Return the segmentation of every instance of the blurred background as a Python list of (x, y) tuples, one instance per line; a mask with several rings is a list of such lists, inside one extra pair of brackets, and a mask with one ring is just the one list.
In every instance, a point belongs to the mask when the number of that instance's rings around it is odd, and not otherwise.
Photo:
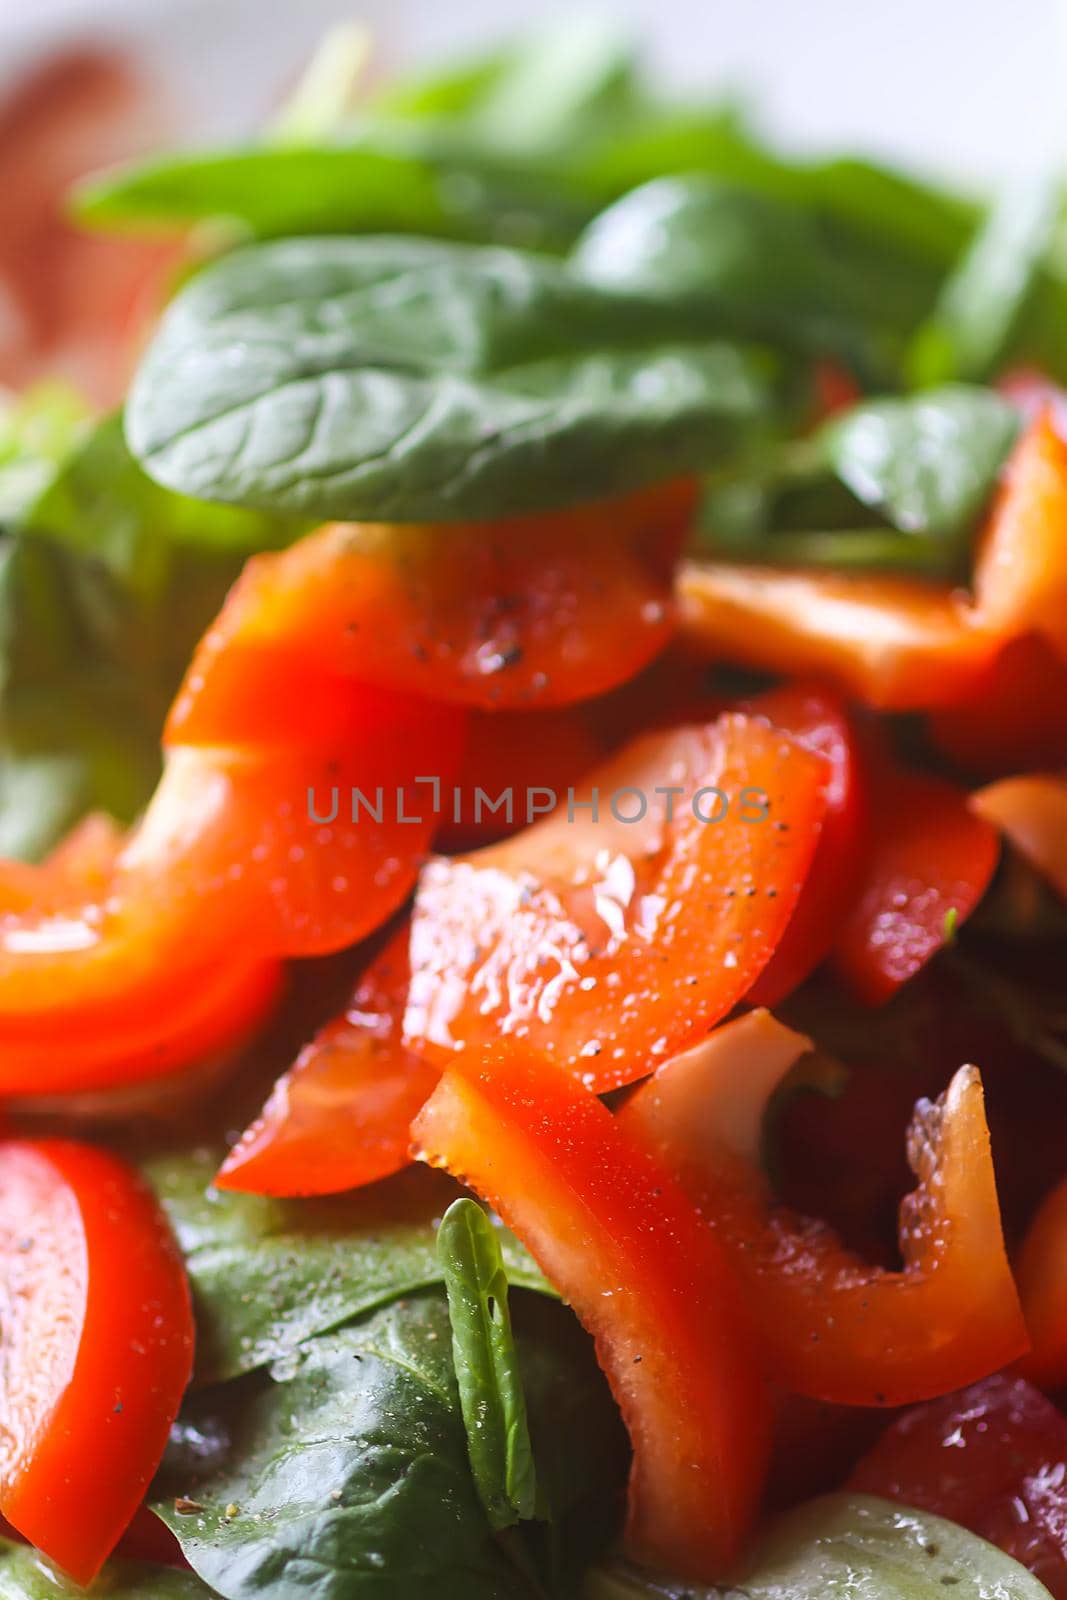
[[(880, 0), (758, 0), (612, 0), (604, 9), (643, 36), (669, 78), (689, 86), (743, 86), (771, 128), (815, 148), (844, 143), (920, 166), (990, 181), (1040, 170), (1067, 150), (1067, 0)], [(291, 0), (0, 0), (0, 94), (33, 61), (60, 43), (114, 41), (132, 50), (148, 64), (191, 137), (250, 128), (276, 99), (322, 28), (358, 15), (378, 36), (383, 65), (437, 61), (537, 21), (580, 9), (548, 0), (510, 7), (491, 0)]]

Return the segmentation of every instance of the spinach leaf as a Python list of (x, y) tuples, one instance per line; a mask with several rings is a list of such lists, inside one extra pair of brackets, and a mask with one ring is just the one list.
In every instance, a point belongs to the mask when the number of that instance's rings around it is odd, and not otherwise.
[(781, 199), (707, 176), (658, 179), (633, 191), (600, 215), (579, 239), (571, 258), (576, 270), (588, 280), (610, 288), (639, 292), (718, 311), (723, 325), (748, 334), (767, 335), (784, 342), (798, 342), (824, 354), (835, 348), (851, 349), (858, 343), (859, 331), (838, 309), (841, 299), (837, 270), (811, 217)]
[(159, 730), (197, 639), (215, 614), (249, 551), (287, 542), (300, 527), (294, 522), (207, 504), (170, 493), (144, 475), (125, 447), (120, 417), (112, 417), (66, 441), (65, 455), (33, 472), (35, 496), (20, 507), (17, 529), (0, 547), (0, 854), (37, 858), (87, 810), (100, 808), (127, 822), (141, 810), (159, 777)]
[[(425, 1590), (453, 1600), (522, 1600), (542, 1594), (523, 1547), (495, 1541), (472, 1479), (452, 1356), (447, 1302), (439, 1288), (393, 1304), (341, 1330), (309, 1340), (264, 1373), (194, 1396), (184, 1407), (153, 1501), (196, 1571), (229, 1600), (288, 1600), (297, 1591), (313, 1600), (371, 1596), (376, 1600), (404, 1600)], [(548, 1484), (550, 1510), (559, 1519), (586, 1511), (571, 1498), (594, 1485), (616, 1489), (619, 1469), (603, 1446), (617, 1447), (617, 1418), (591, 1364), (587, 1340), (575, 1360), (573, 1318), (561, 1307), (534, 1299), (535, 1325), (528, 1338), (517, 1314), (516, 1325), (532, 1416), (569, 1429), (567, 1446), (579, 1469), (558, 1489)], [(567, 1336), (556, 1346), (544, 1319)], [(561, 1386), (571, 1402), (559, 1411)]]
[(988, 378), (1006, 354), (1024, 308), (1035, 287), (1050, 242), (1058, 201), (1057, 192), (1047, 183), (1016, 190), (991, 212), (943, 286), (932, 315), (916, 333), (908, 358), (909, 376), (918, 387), (930, 386), (952, 380), (979, 381)]
[(151, 476), (175, 490), (208, 498), (326, 518), (432, 521), (501, 516), (617, 491), (711, 463), (731, 453), (774, 400), (763, 361), (695, 326), (691, 308), (601, 290), (544, 256), (431, 241), (376, 238), (284, 241), (231, 254), (192, 282), (171, 306), (134, 382), (126, 418), (130, 446)]
[(87, 1590), (64, 1578), (30, 1547), (5, 1541), (0, 1541), (0, 1600), (84, 1600), (88, 1596), (107, 1596), (109, 1600), (210, 1600), (211, 1591), (192, 1573), (152, 1564), (118, 1559), (109, 1562), (97, 1580)]
[(759, 1550), (752, 1571), (737, 1588), (702, 1588), (641, 1575), (620, 1565), (590, 1574), (583, 1600), (766, 1600), (847, 1600), (862, 1593), (866, 1600), (943, 1600), (948, 1591), (958, 1600), (1050, 1600), (1045, 1586), (1010, 1557), (953, 1522), (868, 1496), (837, 1494), (810, 1502), (780, 1520)]
[(1018, 431), (1018, 416), (1010, 404), (991, 390), (952, 384), (908, 399), (887, 399), (863, 403), (827, 426), (821, 437), (828, 464), (861, 503), (876, 510), (902, 532), (952, 544), (970, 531), (989, 497)]
[(452, 1331), (453, 1354), (474, 1482), (492, 1527), (499, 1530), (536, 1514), (537, 1484), (524, 1395), (508, 1308), (508, 1283), (498, 1235), (483, 1209), (475, 1201), (460, 1197), (447, 1210), (437, 1234), (437, 1250), (444, 1276)]
[[(443, 1272), (436, 1250), (436, 1220), (457, 1192), (454, 1184), (417, 1168), (364, 1190), (337, 1197), (295, 1201), (282, 1201), (214, 1190), (210, 1183), (222, 1157), (210, 1149), (187, 1154), (158, 1156), (146, 1162), (146, 1174), (160, 1196), (184, 1254), (196, 1301), (198, 1329), (197, 1378), (200, 1383), (214, 1383), (271, 1363), (303, 1341), (405, 1295), (442, 1282)], [(530, 1257), (503, 1229), (501, 1243), (511, 1282), (552, 1293)]]
[(75, 390), (54, 382), (37, 384), (16, 398), (0, 403), (0, 522), (13, 522), (18, 520), (51, 480), (57, 468), (67, 457), (88, 424), (88, 409)]

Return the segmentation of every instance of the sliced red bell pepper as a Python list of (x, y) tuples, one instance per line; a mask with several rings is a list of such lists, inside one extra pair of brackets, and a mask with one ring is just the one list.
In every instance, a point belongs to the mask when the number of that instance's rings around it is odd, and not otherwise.
[(634, 1445), (625, 1544), (633, 1558), (700, 1582), (720, 1578), (741, 1550), (755, 1515), (766, 1466), (769, 1408), (731, 1274), (711, 1234), (667, 1172), (623, 1130), (602, 1103), (569, 1076), (511, 1046), (461, 1058), (448, 1071), (411, 1130), (417, 1156), (460, 1177), (491, 1203), (529, 1249), (595, 1340), (598, 1355)]
[(827, 764), (826, 812), (817, 850), (794, 913), (774, 954), (746, 997), (752, 1005), (775, 1006), (796, 988), (829, 953), (840, 921), (854, 896), (869, 848), (867, 777), (857, 728), (841, 700), (832, 692), (814, 685), (787, 685), (754, 699), (747, 708), (824, 758)]
[(982, 684), (1001, 642), (976, 618), (964, 595), (907, 578), (702, 562), (683, 564), (679, 577), (682, 629), (692, 646), (710, 658), (783, 675), (822, 678), (850, 697), (884, 711), (918, 710), (955, 704)]
[(412, 922), (411, 983), (403, 1030), (412, 1047), (445, 1063), (457, 1049), (477, 1050), (508, 1035), (574, 1071), (589, 1087), (604, 1091), (633, 1081), (700, 1035), (747, 993), (783, 936), (815, 851), (826, 803), (824, 761), (757, 719), (728, 714), (712, 724), (651, 734), (629, 746), (591, 776), (576, 797), (511, 840), (465, 857), (430, 860), (420, 879)]
[(995, 661), (991, 674), (976, 692), (958, 705), (932, 715), (929, 725), (933, 741), (961, 767), (979, 775), (988, 776), (1060, 766), (1067, 751), (1067, 665), (1042, 635), (1028, 634), (1008, 642)]
[(715, 1231), (739, 1278), (770, 1376), (786, 1390), (828, 1402), (872, 1406), (897, 1405), (939, 1394), (1002, 1367), (1027, 1349), (1027, 1334), (1003, 1242), (980, 1077), (974, 1068), (962, 1068), (938, 1103), (919, 1102), (909, 1140), (909, 1158), (920, 1184), (901, 1209), (900, 1243), (905, 1269), (897, 1273), (871, 1266), (844, 1248), (828, 1225), (775, 1208), (752, 1152), (767, 1095), (809, 1042), (757, 1011), (723, 1027), (695, 1050), (666, 1064), (626, 1102), (618, 1118), (633, 1136), (642, 1139), (679, 1182)]
[(1003, 1549), (1036, 1576), (1057, 1600), (1067, 1600), (1067, 1525), (1064, 1518), (1064, 1483), (1067, 1478), (1067, 1418), (1024, 1379), (1001, 1374), (903, 1414), (887, 1430), (852, 1474), (851, 1488), (944, 1516)]
[(1034, 774), (1001, 780), (971, 795), (971, 806), (979, 815), (999, 830), (1063, 898), (1067, 900), (1067, 777)]
[(73, 1142), (8, 1140), (0, 1143), (0, 1277), (3, 1281), (3, 1369), (0, 1384), (0, 1512), (22, 1534), (81, 1584), (89, 1583), (130, 1523), (156, 1470), (191, 1371), (193, 1340), (191, 1301), (182, 1263), (156, 1201), (128, 1166), (101, 1150)]
[(996, 830), (969, 808), (967, 796), (946, 780), (900, 768), (881, 753), (873, 757), (871, 771), (871, 851), (852, 906), (840, 926), (834, 944), (833, 962), (859, 998), (872, 1005), (884, 1002), (922, 967), (951, 938), (953, 919), (960, 924), (974, 911), (990, 883), (1000, 851)]
[(1039, 1387), (1055, 1391), (1067, 1386), (1067, 1179), (1049, 1193), (1030, 1222), (1017, 1263), (1017, 1276), (1032, 1347), (1019, 1364), (1020, 1372)]
[(259, 1116), (233, 1148), (216, 1179), (217, 1187), (263, 1194), (293, 1196), (341, 1192), (387, 1176), (408, 1164), (411, 1121), (435, 1088), (441, 1072), (403, 1047), (401, 1032), (408, 982), (408, 930), (406, 924), (362, 977), (344, 1014), (323, 1028), (276, 1085)]
[(1006, 480), (980, 545), (974, 573), (974, 606), (985, 626), (1003, 636), (1014, 636), (1033, 631), (1043, 635), (1061, 658), (1067, 660), (1067, 442), (1054, 428), (1051, 409), (1046, 407), (1027, 428), (1011, 459)]
[[(627, 680), (663, 648), (674, 628), (671, 587), (674, 565), (695, 505), (696, 486), (684, 480), (593, 504), (493, 523), (417, 526), (330, 525), (281, 553), (258, 557), (250, 563), (214, 627), (206, 634), (171, 717), (170, 737), (181, 742), (212, 742), (255, 716), (249, 686), (311, 671), (488, 709), (545, 707), (581, 701)], [(274, 725), (299, 726), (305, 713), (299, 695), (283, 694), (273, 705)]]

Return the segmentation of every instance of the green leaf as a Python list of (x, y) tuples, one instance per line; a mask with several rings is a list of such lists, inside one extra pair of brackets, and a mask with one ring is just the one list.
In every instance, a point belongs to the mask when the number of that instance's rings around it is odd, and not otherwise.
[(829, 464), (859, 502), (876, 510), (902, 532), (952, 544), (970, 532), (988, 500), (1020, 426), (1017, 413), (1008, 402), (990, 390), (954, 384), (909, 398), (868, 401), (827, 425), (820, 438)]
[(930, 1600), (944, 1600), (948, 1592), (957, 1600), (1049, 1600), (1047, 1588), (1010, 1557), (959, 1526), (938, 1517), (867, 1496), (839, 1494), (812, 1501), (781, 1519), (761, 1546), (752, 1569), (736, 1588), (701, 1588), (640, 1575), (621, 1566), (590, 1574), (583, 1600), (776, 1600)]
[[(494, 1538), (474, 1485), (453, 1363), (447, 1302), (440, 1288), (394, 1303), (350, 1326), (311, 1340), (286, 1355), (268, 1372), (194, 1396), (184, 1407), (154, 1497), (155, 1508), (176, 1534), (193, 1569), (229, 1600), (289, 1600), (297, 1592), (311, 1600), (404, 1600), (431, 1591), (443, 1600), (531, 1600), (542, 1593), (522, 1544), (514, 1561)], [(527, 1304), (535, 1318), (528, 1334), (516, 1308), (516, 1325), (532, 1419), (569, 1430), (566, 1445), (576, 1468), (549, 1498), (554, 1516), (587, 1521), (589, 1491), (614, 1491), (619, 1470), (609, 1468), (603, 1441), (617, 1449), (616, 1418), (584, 1338), (574, 1347), (575, 1321), (564, 1308), (534, 1296)]]
[(97, 1596), (113, 1600), (210, 1600), (211, 1591), (192, 1573), (152, 1564), (119, 1559), (108, 1562), (99, 1578), (86, 1589), (64, 1578), (31, 1547), (0, 1541), (0, 1600), (85, 1600)]
[(326, 518), (431, 521), (502, 516), (620, 491), (713, 462), (729, 454), (773, 401), (763, 362), (697, 328), (690, 308), (600, 290), (544, 256), (429, 241), (382, 238), (287, 241), (234, 253), (200, 276), (173, 303), (134, 383), (128, 408), (127, 438), (146, 470), (170, 488), (207, 498)]
[(470, 1198), (459, 1198), (447, 1210), (437, 1234), (437, 1250), (445, 1278), (452, 1332), (453, 1354), (473, 1476), (492, 1528), (501, 1529), (536, 1514), (537, 1482), (523, 1391), (508, 1306), (508, 1284), (498, 1234), (483, 1209)]
[(1045, 183), (1016, 189), (991, 211), (942, 289), (931, 316), (916, 333), (908, 359), (909, 375), (916, 386), (927, 387), (953, 380), (981, 381), (993, 374), (1007, 352), (1025, 306), (1032, 293), (1049, 247), (1059, 199), (1055, 187)]
[(588, 280), (616, 290), (635, 291), (673, 301), (682, 300), (719, 317), (722, 325), (750, 335), (769, 335), (784, 342), (806, 344), (820, 353), (857, 344), (859, 330), (835, 308), (840, 298), (837, 271), (810, 216), (778, 198), (707, 176), (658, 179), (633, 191), (596, 218), (577, 243), (571, 258), (576, 270)]
[[(443, 1269), (436, 1250), (436, 1220), (457, 1191), (454, 1184), (418, 1169), (344, 1196), (285, 1202), (216, 1190), (210, 1184), (221, 1158), (218, 1151), (203, 1150), (191, 1154), (163, 1155), (148, 1162), (145, 1170), (161, 1199), (183, 1251), (196, 1299), (198, 1328), (197, 1379), (201, 1384), (221, 1381), (275, 1361), (301, 1342), (408, 1294), (443, 1281)], [(551, 1290), (523, 1248), (502, 1230), (501, 1242), (511, 1282), (552, 1294)]]
[(89, 410), (77, 392), (63, 384), (52, 381), (35, 385), (17, 397), (0, 402), (0, 522), (13, 522), (19, 519), (52, 479), (56, 469), (70, 453), (88, 425)]

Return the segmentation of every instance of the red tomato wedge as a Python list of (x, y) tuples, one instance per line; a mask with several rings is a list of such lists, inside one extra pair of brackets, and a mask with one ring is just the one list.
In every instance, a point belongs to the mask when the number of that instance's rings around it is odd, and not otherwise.
[(191, 1371), (193, 1336), (191, 1301), (182, 1263), (157, 1203), (130, 1168), (102, 1150), (72, 1142), (11, 1140), (0, 1143), (0, 1281), (2, 1285), (3, 1382), (0, 1386), (0, 1511), (15, 1528), (79, 1583), (89, 1583), (130, 1522), (156, 1470)]
[(637, 740), (592, 774), (577, 796), (511, 840), (464, 857), (431, 860), (421, 875), (412, 921), (410, 990), (403, 1031), (412, 1048), (446, 1062), (457, 1049), (479, 1050), (505, 1035), (561, 1063), (599, 1092), (630, 1083), (705, 1031), (743, 997), (780, 943), (814, 855), (825, 809), (826, 763), (762, 721), (730, 714), (709, 725), (674, 729)]
[(591, 1335), (634, 1445), (625, 1546), (634, 1558), (695, 1581), (714, 1581), (738, 1556), (755, 1514), (767, 1462), (769, 1407), (730, 1272), (712, 1236), (668, 1173), (623, 1130), (600, 1101), (567, 1075), (513, 1047), (457, 1060), (417, 1119), (411, 1132), (418, 1157), (459, 1177), (490, 1202), (530, 1250)]
[(294, 1196), (340, 1192), (386, 1177), (409, 1163), (410, 1123), (436, 1086), (441, 1072), (403, 1047), (401, 1032), (408, 980), (408, 932), (406, 924), (362, 977), (344, 1014), (320, 1031), (274, 1088), (260, 1115), (234, 1147), (216, 1179), (217, 1187), (269, 1195)]
[(920, 1183), (901, 1208), (900, 1244), (905, 1266), (900, 1273), (872, 1267), (844, 1248), (828, 1225), (774, 1207), (753, 1154), (766, 1098), (809, 1042), (756, 1011), (716, 1031), (705, 1044), (661, 1067), (626, 1103), (618, 1118), (670, 1170), (715, 1231), (742, 1285), (770, 1377), (790, 1392), (829, 1402), (873, 1406), (897, 1405), (930, 1397), (989, 1373), (1022, 1354), (1029, 1342), (1004, 1248), (980, 1077), (974, 1068), (962, 1068), (938, 1103), (919, 1101), (909, 1139), (909, 1159)]
[(1054, 428), (1051, 408), (1044, 408), (1025, 432), (1009, 464), (1007, 479), (985, 533), (974, 570), (975, 609), (987, 627), (1005, 636), (1034, 631), (1044, 636), (1060, 656), (1067, 661), (1067, 442)]
[(1003, 1549), (1036, 1576), (1057, 1600), (1067, 1600), (1067, 1525), (1064, 1518), (1064, 1483), (1067, 1478), (1067, 1418), (1041, 1394), (1021, 1378), (1001, 1374), (905, 1413), (890, 1426), (852, 1475), (851, 1488), (945, 1516)]
[(1004, 779), (979, 791), (971, 797), (971, 807), (983, 818), (999, 830), (1063, 898), (1067, 900), (1067, 777), (1034, 774)]
[(860, 999), (872, 1005), (884, 1002), (941, 949), (951, 936), (951, 911), (960, 924), (975, 910), (990, 882), (1000, 853), (996, 830), (969, 807), (967, 795), (945, 780), (894, 766), (884, 757), (874, 759), (871, 776), (871, 851), (853, 904), (838, 931), (834, 946), (834, 964)]
[[(231, 737), (257, 715), (259, 686), (313, 671), (486, 709), (546, 707), (580, 701), (624, 682), (660, 652), (674, 630), (671, 585), (674, 565), (696, 501), (696, 487), (686, 480), (559, 512), (495, 522), (441, 526), (332, 524), (283, 551), (250, 562), (214, 627), (205, 635), (173, 712), (169, 730), (171, 741), (203, 743)], [(301, 726), (305, 710), (298, 689), (264, 710), (276, 726)]]
[(838, 926), (855, 893), (868, 850), (868, 798), (865, 765), (856, 728), (845, 706), (832, 691), (809, 685), (787, 685), (756, 698), (747, 708), (825, 759), (828, 770), (825, 819), (815, 856), (794, 913), (772, 958), (746, 997), (755, 1005), (775, 1006), (796, 988), (829, 953)]
[(1050, 1192), (1036, 1212), (1027, 1231), (1017, 1265), (1018, 1283), (1033, 1348), (1019, 1364), (1019, 1370), (1031, 1381), (1044, 1389), (1057, 1390), (1067, 1386), (1067, 1183), (1067, 1179)]
[(884, 711), (905, 711), (950, 705), (963, 699), (985, 676), (998, 650), (998, 638), (977, 624), (965, 595), (905, 578), (700, 562), (683, 564), (678, 578), (682, 625), (686, 639), (708, 657), (782, 675), (822, 678), (850, 697)]

